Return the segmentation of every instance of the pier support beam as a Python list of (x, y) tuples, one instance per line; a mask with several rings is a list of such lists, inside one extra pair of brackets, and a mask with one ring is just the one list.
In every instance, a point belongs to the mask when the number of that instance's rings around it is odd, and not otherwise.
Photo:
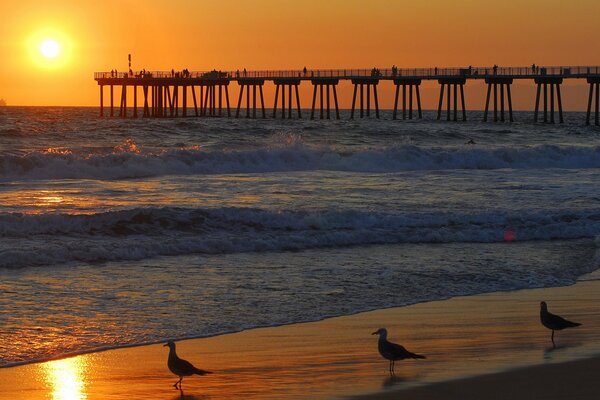
[(123, 83), (121, 90), (121, 97), (119, 111), (119, 117), (124, 118), (128, 117), (127, 116), (127, 85)]
[(187, 99), (188, 85), (185, 84), (181, 86), (182, 90), (182, 117), (187, 117)]
[[(331, 119), (331, 92), (333, 96), (336, 115), (336, 119), (340, 119), (339, 109), (337, 95), (337, 86), (339, 83), (339, 79), (331, 78), (314, 78), (310, 80), (313, 85), (313, 95), (311, 111), (311, 119), (314, 119), (317, 94), (317, 89), (319, 92), (320, 119), (324, 119), (326, 114), (327, 119)], [(326, 101), (324, 101), (324, 91), (325, 93)]]
[(133, 118), (137, 118), (138, 117), (137, 110), (137, 85), (134, 85), (133, 88), (134, 99), (133, 102)]
[(112, 83), (110, 86), (110, 116), (113, 117), (114, 115), (114, 99), (113, 101), (114, 95), (114, 91)]
[[(298, 88), (301, 80), (296, 78), (283, 78), (281, 79), (274, 79), (273, 81), (276, 86), (276, 92), (273, 110), (273, 118), (276, 118), (278, 105), (277, 104), (279, 94), (281, 91), (281, 118), (285, 120), (287, 112), (287, 118), (291, 119), (293, 111), (293, 97), (292, 91), (295, 90), (295, 96), (298, 118), (302, 118), (301, 113), (300, 101)], [(287, 103), (286, 100), (286, 91), (287, 93)]]
[(493, 110), (494, 114), (493, 121), (498, 122), (498, 86), (499, 84), (500, 104), (500, 121), (505, 122), (505, 97), (508, 103), (509, 122), (514, 122), (512, 106), (512, 101), (510, 88), (514, 78), (504, 77), (486, 77), (485, 81), (488, 87), (487, 90), (486, 101), (483, 122), (488, 122), (488, 114), (490, 102), (490, 95), (493, 89), (494, 96), (493, 99)]
[[(225, 95), (227, 116), (230, 117), (231, 113), (228, 90), (229, 83), (229, 79), (203, 79), (199, 85), (199, 92), (200, 114), (202, 116), (223, 116), (223, 94)], [(194, 104), (197, 103), (194, 96)]]
[(99, 85), (100, 91), (100, 117), (103, 117), (104, 115), (104, 108), (103, 91), (103, 85)]
[(421, 79), (411, 78), (403, 78), (399, 79), (394, 79), (394, 84), (396, 87), (394, 105), (393, 120), (397, 119), (398, 105), (400, 86), (402, 86), (402, 119), (406, 121), (407, 113), (406, 105), (407, 103), (406, 93), (407, 85), (409, 94), (408, 101), (408, 119), (413, 119), (413, 88), (416, 89), (417, 108), (418, 112), (418, 118), (422, 119), (422, 113), (420, 97), (420, 89)]
[(149, 117), (150, 115), (149, 105), (148, 98), (148, 92), (149, 86), (147, 85), (143, 85), (143, 93), (144, 101), (142, 117)]
[[(543, 109), (544, 114), (543, 119), (543, 123), (555, 123), (555, 108), (554, 106), (555, 98), (554, 94), (556, 90), (556, 98), (558, 102), (559, 119), (559, 123), (563, 123), (562, 100), (561, 102), (560, 86), (564, 78), (560, 77), (536, 77), (534, 80), (537, 85), (536, 100), (534, 116), (534, 121), (538, 122), (539, 107), (540, 99), (540, 93), (543, 89)], [(550, 110), (548, 110), (548, 100), (550, 100)], [(550, 90), (548, 90), (548, 85), (550, 85)]]
[[(589, 93), (587, 110), (586, 117), (586, 125), (590, 125), (590, 121), (591, 113), (592, 103), (595, 103), (595, 125), (600, 127), (600, 76), (595, 77), (590, 77), (586, 79), (589, 85)], [(593, 95), (595, 91), (595, 96)]]
[(360, 118), (363, 118), (365, 114), (364, 102), (365, 98), (365, 85), (366, 87), (366, 117), (370, 116), (370, 105), (371, 97), (370, 92), (373, 87), (373, 97), (375, 104), (376, 114), (376, 118), (379, 118), (379, 110), (378, 101), (377, 86), (379, 82), (379, 78), (368, 77), (366, 78), (359, 78), (351, 79), (352, 83), (354, 86), (353, 98), (350, 118), (353, 119), (356, 106), (356, 101), (357, 89), (360, 89)]
[[(447, 87), (447, 121), (458, 121), (458, 87), (460, 87), (460, 92), (462, 112), (462, 121), (467, 121), (464, 94), (464, 86), (466, 82), (466, 78), (462, 77), (453, 77), (451, 78), (446, 78), (438, 79), (440, 86), (440, 94), (438, 107), (437, 120), (441, 120), (442, 105), (444, 97), (444, 88)], [(453, 97), (453, 109), (451, 106), (451, 100)], [(451, 110), (453, 110), (453, 118), (451, 118)], [(453, 95), (452, 96), (451, 89), (452, 88)]]
[[(250, 118), (257, 119), (257, 91), (259, 92), (261, 105), (262, 118), (266, 118), (265, 106), (264, 105), (263, 88), (265, 80), (263, 79), (243, 78), (239, 78), (238, 82), (240, 89), (236, 113), (236, 118), (239, 118), (244, 90), (246, 91), (246, 118)], [(252, 90), (252, 104), (250, 98), (250, 93)], [(275, 101), (277, 103), (277, 93)], [(252, 116), (250, 111), (252, 107)]]

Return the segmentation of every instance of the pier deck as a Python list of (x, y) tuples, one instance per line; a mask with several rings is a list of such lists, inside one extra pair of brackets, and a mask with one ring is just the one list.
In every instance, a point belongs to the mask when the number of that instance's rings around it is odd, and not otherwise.
[[(493, 107), (493, 122), (505, 122), (505, 100), (510, 122), (514, 121), (510, 88), (514, 80), (532, 80), (537, 86), (534, 120), (539, 121), (539, 113), (543, 111), (543, 122), (555, 123), (555, 102), (558, 107), (559, 123), (563, 123), (561, 85), (565, 79), (585, 79), (589, 85), (589, 91), (586, 124), (590, 123), (593, 104), (594, 108), (595, 125), (600, 125), (600, 66), (541, 66), (533, 65), (529, 67), (479, 67), (437, 68), (341, 69), (254, 71), (163, 71), (95, 72), (94, 77), (100, 87), (100, 115), (104, 116), (104, 86), (110, 87), (110, 116), (114, 116), (114, 86), (121, 86), (119, 117), (127, 117), (129, 108), (133, 109), (133, 117), (138, 117), (138, 87), (142, 88), (143, 102), (142, 117), (175, 117), (188, 115), (188, 92), (191, 91), (194, 116), (232, 116), (229, 98), (229, 84), (235, 82), (240, 88), (235, 116), (239, 118), (245, 93), (246, 118), (266, 117), (263, 90), (264, 82), (271, 82), (276, 88), (273, 118), (281, 108), (281, 118), (293, 118), (297, 109), (297, 118), (302, 118), (298, 86), (305, 82), (313, 85), (311, 118), (315, 118), (315, 107), (319, 104), (321, 118), (331, 118), (331, 96), (335, 102), (335, 115), (339, 120), (339, 111), (336, 88), (340, 81), (350, 81), (354, 86), (351, 114), (352, 119), (358, 107), (360, 118), (371, 117), (371, 99), (375, 109), (375, 116), (379, 119), (379, 103), (377, 88), (380, 81), (389, 81), (396, 86), (393, 118), (397, 119), (400, 90), (402, 94), (402, 119), (412, 119), (415, 98), (418, 118), (422, 118), (419, 84), (427, 80), (437, 81), (440, 86), (437, 120), (441, 118), (445, 98), (447, 121), (458, 121), (458, 98), (460, 98), (462, 120), (466, 120), (464, 85), (470, 80), (482, 80), (488, 85), (484, 117), (484, 121), (488, 121), (488, 110)], [(127, 93), (130, 86), (133, 90), (133, 104), (128, 107)], [(257, 101), (257, 94), (260, 95), (260, 107)]]

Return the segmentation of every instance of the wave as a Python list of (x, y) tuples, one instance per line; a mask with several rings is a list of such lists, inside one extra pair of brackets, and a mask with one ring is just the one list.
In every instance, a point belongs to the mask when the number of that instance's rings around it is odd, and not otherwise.
[(221, 254), (251, 252), (294, 251), (316, 248), (377, 244), (420, 243), (492, 242), (567, 239), (590, 237), (600, 234), (600, 210), (578, 211), (551, 211), (447, 213), (378, 213), (359, 211), (271, 211), (259, 209), (222, 207), (199, 209), (169, 208), (141, 208), (88, 215), (48, 214), (42, 215), (8, 214), (0, 215), (0, 267), (13, 268), (75, 262), (92, 262), (147, 259), (155, 257), (191, 254)]
[(427, 148), (406, 144), (384, 149), (367, 149), (352, 151), (339, 151), (332, 147), (313, 147), (300, 143), (292, 143), (278, 147), (249, 150), (208, 150), (198, 147), (153, 152), (140, 150), (132, 141), (117, 147), (108, 152), (102, 151), (83, 154), (63, 148), (53, 148), (21, 155), (6, 154), (0, 156), (0, 180), (65, 179), (122, 179), (172, 175), (281, 172), (323, 170), (357, 172), (392, 172), (422, 170), (467, 169), (502, 169), (567, 168), (600, 168), (600, 146), (571, 146), (543, 145), (519, 148), (505, 147), (489, 148), (476, 145), (472, 146)]

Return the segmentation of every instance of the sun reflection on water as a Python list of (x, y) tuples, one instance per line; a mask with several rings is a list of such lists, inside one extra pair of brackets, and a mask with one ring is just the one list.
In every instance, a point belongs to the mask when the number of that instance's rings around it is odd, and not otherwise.
[(82, 357), (76, 357), (72, 358), (53, 361), (44, 364), (45, 370), (45, 377), (47, 384), (51, 387), (53, 400), (83, 400), (87, 399), (87, 395), (85, 391), (85, 363)]

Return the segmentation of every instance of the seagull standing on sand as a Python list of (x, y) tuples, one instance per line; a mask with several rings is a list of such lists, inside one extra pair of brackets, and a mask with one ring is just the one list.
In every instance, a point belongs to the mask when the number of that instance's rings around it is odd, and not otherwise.
[(201, 370), (195, 367), (189, 362), (178, 357), (176, 353), (175, 344), (172, 340), (167, 343), (163, 347), (169, 346), (168, 362), (167, 363), (169, 370), (180, 378), (178, 382), (173, 385), (176, 389), (181, 389), (181, 383), (184, 376), (190, 376), (195, 374), (200, 375), (205, 375), (213, 372)]
[(554, 340), (554, 330), (562, 330), (567, 328), (580, 326), (582, 324), (578, 323), (569, 321), (559, 316), (553, 314), (549, 312), (547, 306), (546, 302), (542, 301), (541, 304), (540, 315), (541, 323), (548, 329), (552, 330), (552, 334), (551, 339), (554, 347), (556, 347)]
[(390, 375), (394, 373), (394, 366), (396, 360), (410, 359), (425, 359), (425, 356), (412, 353), (407, 350), (402, 346), (388, 341), (387, 338), (387, 331), (385, 328), (381, 328), (371, 334), (375, 335), (379, 335), (378, 345), (378, 349), (381, 356), (390, 361), (389, 368)]

